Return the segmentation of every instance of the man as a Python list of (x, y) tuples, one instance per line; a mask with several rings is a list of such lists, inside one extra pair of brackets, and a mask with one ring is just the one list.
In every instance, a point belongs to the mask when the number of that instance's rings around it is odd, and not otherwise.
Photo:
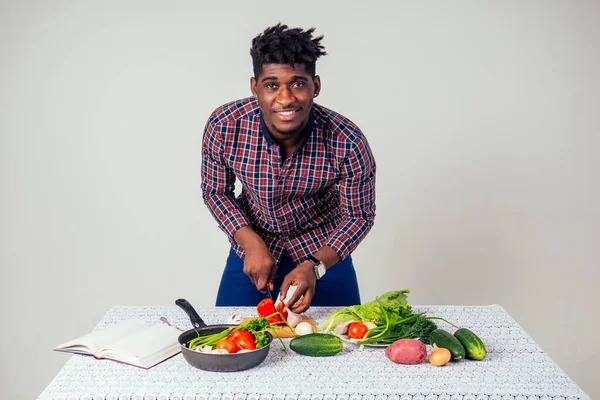
[[(216, 109), (209, 118), (205, 127), (202, 148), (202, 183), (203, 199), (219, 226), (227, 235), (232, 247), (221, 279), (216, 306), (255, 306), (264, 298), (266, 290), (280, 292), (281, 298), (285, 299), (291, 284), (297, 288), (288, 300), (288, 308), (299, 314), (311, 306), (346, 306), (360, 303), (358, 283), (350, 255), (371, 229), (375, 215), (375, 162), (367, 141), (357, 126), (341, 115), (313, 102), (321, 90), (321, 79), (315, 72), (316, 59), (326, 54), (321, 42), (323, 36), (313, 38), (314, 28), (304, 30), (277, 24), (253, 39), (250, 53), (253, 61), (254, 75), (250, 80), (253, 97), (230, 102)], [(237, 199), (234, 194), (234, 181), (241, 181), (242, 190)]]

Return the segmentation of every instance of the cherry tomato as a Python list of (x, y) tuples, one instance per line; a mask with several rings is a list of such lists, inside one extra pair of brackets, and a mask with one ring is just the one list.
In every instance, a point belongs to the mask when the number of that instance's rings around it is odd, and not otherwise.
[(368, 327), (364, 324), (359, 322), (354, 322), (349, 325), (347, 335), (351, 338), (358, 339), (362, 339), (368, 331)]
[(222, 339), (218, 341), (216, 345), (216, 349), (224, 349), (228, 351), (228, 353), (237, 353), (240, 349), (240, 347), (235, 343), (234, 342), (227, 339)]

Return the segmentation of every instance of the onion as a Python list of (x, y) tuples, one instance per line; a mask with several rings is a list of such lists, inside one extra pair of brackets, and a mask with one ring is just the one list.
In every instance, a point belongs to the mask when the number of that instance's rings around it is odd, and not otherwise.
[(314, 333), (313, 329), (313, 325), (308, 322), (305, 321), (300, 323), (295, 327), (295, 333), (300, 336), (306, 335), (309, 334)]
[(434, 349), (429, 357), (429, 362), (433, 365), (438, 366), (442, 366), (446, 364), (450, 361), (451, 357), (451, 353), (448, 349), (439, 347), (434, 343), (433, 345)]

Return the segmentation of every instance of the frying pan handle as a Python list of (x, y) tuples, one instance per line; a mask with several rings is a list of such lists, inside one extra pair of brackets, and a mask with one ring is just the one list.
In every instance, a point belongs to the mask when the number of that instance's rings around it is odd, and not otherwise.
[(207, 325), (198, 314), (191, 304), (187, 300), (183, 299), (177, 299), (175, 302), (176, 305), (183, 309), (190, 318), (192, 325), (197, 328), (205, 327)]

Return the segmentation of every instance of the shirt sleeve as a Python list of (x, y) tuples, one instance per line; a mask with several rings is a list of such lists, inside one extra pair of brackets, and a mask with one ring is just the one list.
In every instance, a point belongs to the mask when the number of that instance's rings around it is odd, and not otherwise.
[(206, 125), (203, 137), (202, 150), (201, 184), (203, 200), (220, 228), (228, 235), (230, 242), (234, 242), (233, 236), (237, 230), (244, 226), (250, 226), (250, 222), (240, 207), (235, 198), (234, 192), (235, 176), (232, 170), (226, 163), (223, 157), (223, 144), (219, 126), (210, 119)]
[(341, 169), (342, 174), (339, 186), (342, 220), (334, 232), (327, 240), (325, 245), (333, 249), (342, 260), (352, 253), (373, 227), (375, 216), (375, 196), (376, 164), (370, 148), (365, 137), (361, 135), (342, 162)]

